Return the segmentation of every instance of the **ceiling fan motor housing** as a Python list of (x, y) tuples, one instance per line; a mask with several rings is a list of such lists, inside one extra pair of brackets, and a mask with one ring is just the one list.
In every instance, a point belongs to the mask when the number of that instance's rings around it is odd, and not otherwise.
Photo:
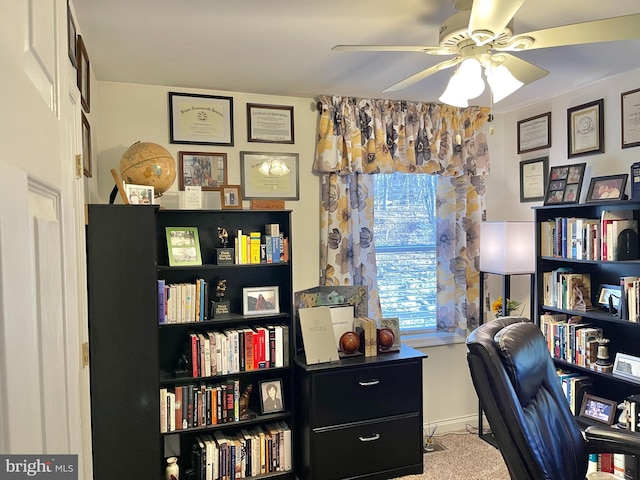
[[(461, 42), (471, 39), (468, 33), (468, 27), (470, 19), (471, 10), (462, 11), (446, 19), (440, 27), (439, 38), (439, 45), (443, 47), (455, 50)], [(512, 18), (504, 29), (492, 42), (500, 43), (505, 42), (513, 36), (514, 31), (513, 27), (514, 23)]]

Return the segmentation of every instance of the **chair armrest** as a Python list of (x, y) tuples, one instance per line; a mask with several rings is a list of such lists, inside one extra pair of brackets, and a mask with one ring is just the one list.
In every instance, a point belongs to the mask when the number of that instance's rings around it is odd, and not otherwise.
[(603, 426), (588, 426), (584, 432), (586, 443), (586, 448), (589, 453), (608, 453), (606, 452), (636, 455), (640, 454), (640, 432), (634, 432), (624, 429), (620, 429)]

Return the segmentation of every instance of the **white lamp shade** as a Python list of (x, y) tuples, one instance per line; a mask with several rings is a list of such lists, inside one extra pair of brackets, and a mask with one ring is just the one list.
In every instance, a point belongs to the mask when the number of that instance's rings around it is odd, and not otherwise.
[(485, 69), (485, 73), (493, 95), (493, 102), (496, 103), (508, 96), (524, 85), (524, 83), (514, 77), (512, 73), (503, 65)]
[(456, 71), (449, 80), (447, 87), (439, 99), (442, 103), (461, 108), (468, 108), (468, 99), (463, 90), (458, 73)]
[(485, 88), (485, 84), (482, 78), (482, 68), (480, 62), (475, 58), (468, 58), (463, 60), (458, 69), (457, 75), (466, 94), (467, 99), (472, 99), (477, 97), (482, 94)]
[(535, 235), (534, 222), (482, 222), (480, 238), (480, 271), (485, 272), (505, 275), (512, 274), (526, 274), (535, 272)]

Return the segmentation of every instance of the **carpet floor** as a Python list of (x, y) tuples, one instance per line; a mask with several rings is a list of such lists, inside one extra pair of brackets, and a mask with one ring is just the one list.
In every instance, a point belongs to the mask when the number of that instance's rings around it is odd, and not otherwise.
[(424, 454), (424, 473), (420, 475), (412, 475), (401, 477), (395, 480), (511, 480), (499, 450), (479, 438), (476, 433), (471, 433), (467, 431), (459, 431), (434, 436), (435, 451)]

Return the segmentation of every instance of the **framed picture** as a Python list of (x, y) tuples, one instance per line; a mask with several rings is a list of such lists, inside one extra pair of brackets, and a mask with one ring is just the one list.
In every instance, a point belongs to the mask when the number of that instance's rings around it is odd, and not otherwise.
[(294, 130), (293, 107), (289, 106), (255, 104), (247, 103), (247, 122), (248, 142), (254, 142), (288, 144), (294, 144)]
[(267, 286), (265, 287), (243, 287), (243, 316), (257, 315), (274, 314), (280, 313), (279, 300), (279, 286)]
[(567, 109), (568, 143), (568, 156), (569, 158), (600, 153), (604, 153), (604, 118), (602, 114), (603, 110), (603, 98), (595, 101)]
[(220, 186), (227, 183), (227, 153), (191, 152), (179, 151), (179, 189), (184, 190), (186, 186), (200, 186), (203, 191), (213, 191), (220, 190)]
[(80, 91), (81, 97), (81, 103), (85, 112), (90, 113), (90, 64), (89, 59), (85, 45), (81, 35), (77, 35), (77, 85)]
[(283, 391), (281, 378), (273, 380), (263, 381), (259, 382), (261, 406), (261, 414), (266, 414), (280, 412), (284, 411), (284, 401), (282, 393)]
[(220, 187), (221, 203), (221, 209), (243, 209), (242, 202), (241, 185), (223, 185)]
[(169, 263), (170, 266), (179, 266), (202, 265), (198, 231), (197, 227), (166, 227), (166, 234)]
[(125, 184), (125, 191), (128, 201), (129, 205), (149, 205), (153, 204), (154, 194), (154, 187), (152, 186), (141, 185), (131, 184)]
[(640, 89), (635, 89), (621, 94), (622, 134), (622, 149), (627, 148), (640, 146)]
[(518, 154), (520, 154), (551, 147), (551, 111), (543, 114), (528, 118), (517, 122), (517, 148)]
[(540, 201), (544, 200), (548, 179), (548, 164), (549, 156), (526, 160), (520, 162), (520, 199), (521, 203), (528, 202)]
[(233, 120), (233, 97), (169, 92), (170, 136), (170, 143), (179, 144), (217, 145), (234, 146)]
[(621, 292), (621, 285), (612, 285), (602, 284), (600, 290), (597, 303), (603, 308), (609, 310), (610, 306), (611, 306), (617, 310), (619, 306), (620, 302)]
[(632, 380), (640, 380), (640, 358), (622, 353), (617, 353), (615, 359), (612, 373)]
[(581, 417), (590, 419), (603, 424), (609, 425), (613, 424), (614, 417), (617, 411), (617, 402), (592, 395), (585, 392), (583, 398), (579, 416)]
[(88, 120), (84, 112), (81, 112), (82, 122), (82, 152), (83, 172), (86, 177), (92, 177), (92, 157), (91, 134), (91, 128)]
[(617, 175), (597, 177), (591, 178), (589, 188), (587, 195), (586, 202), (597, 202), (609, 200), (618, 200), (626, 198), (624, 192), (626, 185), (628, 174), (620, 174)]
[(255, 199), (266, 199), (299, 200), (299, 185), (298, 162), (299, 158), (298, 153), (250, 152), (240, 151), (241, 158), (240, 162), (243, 198), (248, 200)]
[(586, 166), (586, 163), (575, 164), (551, 167), (548, 182), (544, 199), (544, 205), (568, 204), (579, 203), (582, 182)]
[(70, 7), (67, 1), (67, 22), (68, 44), (68, 55), (71, 62), (74, 67), (77, 68), (77, 32), (75, 23), (72, 16)]

